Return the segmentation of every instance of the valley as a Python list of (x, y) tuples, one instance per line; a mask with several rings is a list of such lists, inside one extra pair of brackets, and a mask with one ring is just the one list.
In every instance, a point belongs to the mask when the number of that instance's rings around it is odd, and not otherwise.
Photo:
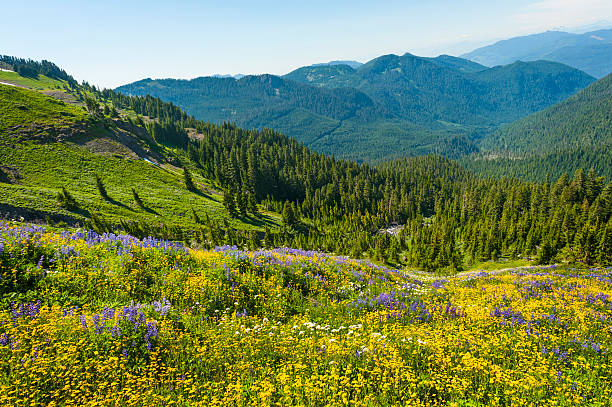
[(518, 63), (490, 69), (466, 60), (450, 57), (424, 58), (407, 54), (382, 56), (354, 69), (347, 65), (317, 65), (301, 68), (281, 77), (271, 75), (247, 76), (240, 79), (203, 77), (190, 80), (144, 80), (119, 87), (117, 91), (130, 95), (151, 95), (176, 104), (197, 119), (219, 123), (231, 122), (247, 128), (273, 128), (300, 141), (316, 151), (362, 162), (378, 162), (384, 159), (418, 155), (435, 154), (456, 158), (478, 151), (480, 138), (500, 126), (559, 102), (593, 82), (594, 78), (582, 72), (560, 64), (546, 62)]

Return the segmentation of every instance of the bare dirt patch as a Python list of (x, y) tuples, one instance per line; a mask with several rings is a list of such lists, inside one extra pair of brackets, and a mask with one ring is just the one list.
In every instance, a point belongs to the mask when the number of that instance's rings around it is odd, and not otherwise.
[(49, 96), (67, 103), (75, 105), (82, 105), (84, 104), (80, 102), (72, 95), (63, 91), (53, 90), (49, 91), (44, 91), (40, 93), (42, 93)]

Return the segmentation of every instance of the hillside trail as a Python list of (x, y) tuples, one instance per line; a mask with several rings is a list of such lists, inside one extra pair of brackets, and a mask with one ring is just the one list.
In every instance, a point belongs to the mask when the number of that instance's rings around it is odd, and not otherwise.
[(416, 279), (426, 282), (447, 279), (463, 279), (471, 277), (475, 277), (484, 272), (490, 275), (500, 275), (511, 271), (522, 270), (527, 270), (536, 268), (541, 269), (550, 267), (553, 265), (546, 265), (536, 266), (528, 265), (524, 266), (511, 267), (494, 270), (471, 270), (460, 272), (456, 274), (447, 276), (438, 275), (434, 273), (430, 272), (414, 270), (406, 271), (407, 274)]
[(510, 267), (501, 269), (493, 270), (471, 270), (458, 273), (450, 277), (468, 277), (484, 272), (490, 274), (503, 274), (509, 271), (512, 271), (524, 269), (531, 269), (535, 268), (540, 269), (550, 267), (553, 265), (540, 265), (538, 266), (529, 265), (525, 266)]

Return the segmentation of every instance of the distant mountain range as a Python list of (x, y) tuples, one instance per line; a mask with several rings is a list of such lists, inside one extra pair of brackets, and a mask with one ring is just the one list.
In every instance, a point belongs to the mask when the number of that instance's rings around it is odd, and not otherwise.
[(550, 31), (532, 35), (517, 37), (501, 41), (491, 45), (479, 48), (460, 57), (465, 58), (486, 66), (506, 65), (518, 61), (526, 61), (547, 60), (562, 63), (583, 71), (597, 78), (601, 78), (612, 72), (612, 29), (602, 29), (581, 34), (577, 34), (560, 31)]
[(211, 75), (211, 77), (216, 78), (227, 78), (240, 79), (247, 75), (241, 74), (237, 74), (233, 75), (229, 74), (213, 74), (215, 75)]
[(248, 128), (273, 128), (295, 138), (318, 151), (361, 161), (376, 161), (396, 156), (419, 155), (432, 153), (458, 157), (476, 151), (479, 138), (503, 125), (550, 106), (574, 94), (596, 80), (583, 72), (555, 62), (518, 62), (505, 66), (490, 68), (465, 59), (443, 55), (435, 58), (418, 57), (407, 53), (403, 55), (385, 55), (358, 66), (333, 62), (300, 68), (282, 77), (271, 75), (246, 76), (240, 79), (204, 77), (191, 80), (143, 80), (116, 88), (120, 92), (130, 95), (151, 95), (176, 104), (199, 119), (218, 123), (229, 121)]
[(332, 61), (325, 63), (319, 63), (311, 65), (313, 66), (321, 66), (340, 65), (347, 65), (354, 69), (356, 69), (360, 67), (363, 63), (357, 61), (347, 60), (338, 60), (336, 61)]

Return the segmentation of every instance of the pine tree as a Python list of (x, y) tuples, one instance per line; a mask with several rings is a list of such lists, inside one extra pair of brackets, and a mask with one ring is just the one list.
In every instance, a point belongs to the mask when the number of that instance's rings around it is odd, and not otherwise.
[(597, 260), (599, 264), (604, 265), (612, 265), (612, 217), (608, 222), (606, 226), (600, 233), (598, 249), (598, 255)]
[(224, 192), (223, 203), (226, 209), (231, 217), (236, 217), (237, 213), (236, 210), (235, 201), (233, 195), (229, 189)]
[(93, 116), (100, 116), (102, 112), (98, 103), (94, 98), (87, 96), (86, 95), (85, 100), (86, 107), (89, 113)]
[(183, 167), (184, 173), (184, 179), (185, 187), (190, 191), (196, 191), (196, 186), (193, 181), (191, 174), (187, 167)]
[(240, 212), (241, 216), (245, 217), (247, 216), (248, 206), (248, 199), (246, 195), (242, 192), (238, 192), (236, 196), (237, 205)]
[(253, 194), (249, 192), (248, 197), (248, 210), (256, 217), (260, 216), (259, 215), (259, 211)]
[(249, 249), (254, 250), (261, 247), (261, 242), (259, 239), (257, 232), (256, 232), (252, 230), (249, 232), (249, 236), (248, 245)]
[(285, 201), (283, 208), (282, 215), (282, 219), (284, 224), (288, 227), (293, 227), (297, 226), (298, 220), (293, 209), (293, 207), (289, 201)]
[(265, 228), (264, 243), (267, 248), (272, 248), (274, 244), (274, 239), (269, 228), (267, 227)]

